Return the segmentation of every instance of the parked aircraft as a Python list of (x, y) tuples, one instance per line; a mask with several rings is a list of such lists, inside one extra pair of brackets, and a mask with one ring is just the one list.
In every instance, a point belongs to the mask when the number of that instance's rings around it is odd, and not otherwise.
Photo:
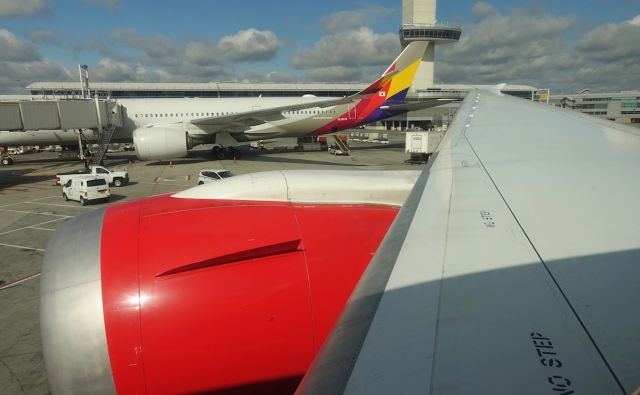
[[(336, 98), (301, 97), (293, 98), (235, 98), (121, 99), (117, 101), (123, 107), (124, 125), (115, 131), (113, 142), (133, 141), (139, 159), (165, 159), (186, 156), (189, 149), (198, 144), (215, 144), (214, 155), (220, 159), (230, 154), (236, 155), (235, 146), (253, 141), (284, 137), (298, 137), (331, 133), (373, 122), (416, 109), (437, 106), (447, 101), (435, 100), (413, 104), (405, 103), (406, 95), (425, 51), (427, 42), (415, 42), (408, 45), (382, 76), (364, 90), (350, 97)], [(78, 134), (49, 131), (24, 134), (20, 132), (0, 132), (0, 145), (30, 145), (39, 135), (38, 144), (63, 144), (61, 137), (68, 139), (67, 144), (78, 144)], [(43, 134), (51, 137), (51, 142), (44, 142)]]
[(640, 386), (640, 301), (635, 287), (640, 277), (639, 197), (640, 136), (634, 128), (519, 99), (479, 91), (468, 94), (432, 161), (419, 176), (400, 173), (319, 171), (265, 172), (234, 177), (181, 192), (114, 205), (68, 221), (52, 237), (44, 256), (40, 312), (45, 361), (52, 393), (293, 393), (306, 394), (473, 393), (588, 394), (631, 393)]

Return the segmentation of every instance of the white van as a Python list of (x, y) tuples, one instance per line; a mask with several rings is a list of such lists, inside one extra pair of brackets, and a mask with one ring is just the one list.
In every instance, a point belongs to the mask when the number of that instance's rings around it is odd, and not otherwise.
[(228, 170), (224, 169), (204, 169), (199, 172), (198, 177), (198, 185), (202, 185), (202, 184), (216, 181), (233, 176), (232, 172)]
[(90, 202), (100, 200), (109, 201), (110, 197), (110, 190), (106, 178), (92, 175), (80, 175), (67, 180), (63, 187), (63, 192), (62, 194), (65, 201), (72, 200), (79, 201), (83, 206)]

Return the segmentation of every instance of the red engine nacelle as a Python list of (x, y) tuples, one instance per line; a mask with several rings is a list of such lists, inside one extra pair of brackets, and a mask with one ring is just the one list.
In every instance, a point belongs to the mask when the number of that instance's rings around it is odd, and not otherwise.
[[(58, 272), (48, 275), (42, 286), (43, 341), (47, 368), (54, 392), (69, 392), (75, 386), (82, 392), (116, 389), (119, 394), (216, 392), (225, 393), (292, 393), (331, 328), (398, 211), (395, 206), (185, 199), (165, 195), (113, 206), (86, 219), (77, 219), (55, 235), (48, 248), (44, 266), (55, 267), (57, 261), (73, 259), (89, 262), (72, 273), (87, 272), (86, 277), (70, 286), (53, 283), (65, 275)], [(79, 238), (74, 246), (84, 252), (83, 243), (91, 243), (91, 233), (99, 237), (98, 253), (65, 258), (62, 250), (71, 234)], [(103, 347), (106, 362), (88, 366), (87, 355), (99, 356)], [(104, 324), (94, 324), (90, 318), (102, 315)], [(85, 375), (80, 379), (70, 381), (68, 375)]]

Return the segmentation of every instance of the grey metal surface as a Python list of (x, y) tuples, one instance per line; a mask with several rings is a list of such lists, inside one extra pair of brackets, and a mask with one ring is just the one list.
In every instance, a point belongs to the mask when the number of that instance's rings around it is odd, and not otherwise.
[(361, 281), (351, 297), (344, 311), (310, 369), (314, 373), (305, 376), (298, 389), (298, 393), (321, 394), (337, 394), (342, 393), (350, 377), (360, 351), (393, 269), (393, 264), (399, 255), (421, 199), (423, 191), (427, 181), (429, 173), (425, 171), (421, 174), (393, 224), (372, 261), (363, 275)]
[[(387, 262), (393, 269), (365, 337), (350, 342), (363, 344), (355, 360), (347, 361), (349, 380), (340, 388), (330, 380), (314, 380), (322, 367), (343, 364), (342, 353), (328, 342), (303, 383), (315, 382), (321, 385), (300, 388), (300, 393), (424, 393), (441, 394), (464, 393), (566, 393), (595, 394), (631, 392), (640, 385), (640, 338), (635, 329), (640, 325), (640, 305), (633, 289), (640, 275), (640, 239), (637, 230), (640, 217), (636, 199), (640, 192), (640, 140), (634, 131), (614, 124), (597, 122), (546, 106), (483, 92), (475, 92), (465, 99), (431, 169), (412, 223), (401, 227), (394, 225), (379, 251), (385, 251), (393, 233), (406, 233), (400, 254)], [(354, 293), (367, 286), (365, 276)]]
[(97, 128), (98, 122), (96, 107), (94, 102), (85, 100), (66, 100), (58, 102), (59, 116), (60, 114), (61, 129), (93, 128)]
[(80, 99), (72, 100), (62, 100), (33, 99), (31, 100), (9, 100), (0, 102), (0, 130), (5, 131), (19, 130), (24, 131), (43, 130), (74, 129), (87, 128), (98, 129), (102, 119), (102, 126), (106, 127), (110, 125), (117, 126), (122, 126), (122, 120), (120, 110), (113, 101)]
[(22, 120), (24, 130), (51, 129), (60, 129), (60, 121), (58, 113), (57, 103), (54, 101), (19, 101)]
[(51, 390), (54, 394), (110, 394), (115, 392), (107, 348), (103, 313), (100, 262), (100, 250), (101, 233), (104, 208), (76, 218), (64, 224), (49, 241), (43, 264), (41, 284), (41, 329), (44, 359)]
[(16, 103), (0, 103), (0, 130), (17, 130), (22, 128), (22, 122), (20, 114), (20, 106)]
[(213, 183), (209, 183), (175, 194), (174, 197), (189, 199), (224, 199), (286, 201), (297, 203), (335, 203), (358, 204), (377, 204), (402, 206), (419, 176), (420, 171), (389, 171), (317, 170), (285, 170), (283, 171), (259, 172), (224, 179)]

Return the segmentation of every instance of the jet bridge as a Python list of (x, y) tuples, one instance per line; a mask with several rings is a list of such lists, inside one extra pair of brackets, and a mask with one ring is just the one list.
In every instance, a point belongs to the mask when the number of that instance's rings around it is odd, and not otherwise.
[(66, 129), (107, 129), (112, 126), (117, 127), (122, 126), (122, 116), (120, 107), (115, 101), (94, 99), (69, 99), (41, 100), (0, 101), (0, 130), (11, 131)]
[(115, 129), (123, 125), (122, 112), (121, 106), (112, 100), (101, 100), (97, 98), (93, 99), (20, 100), (0, 101), (0, 130), (7, 131), (47, 130), (90, 129), (98, 130), (99, 136), (99, 153), (93, 157), (93, 162), (97, 163), (101, 161), (114, 133)]

